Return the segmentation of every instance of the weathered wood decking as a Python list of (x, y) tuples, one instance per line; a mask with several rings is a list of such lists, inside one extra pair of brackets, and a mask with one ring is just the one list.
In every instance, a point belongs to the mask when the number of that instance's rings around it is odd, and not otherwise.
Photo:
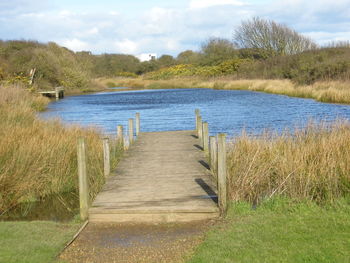
[(56, 87), (55, 90), (49, 91), (41, 91), (37, 93), (44, 95), (42, 96), (51, 97), (55, 97), (56, 99), (57, 100), (63, 98), (64, 98), (64, 88), (62, 87)]
[(89, 220), (95, 222), (180, 222), (213, 218), (219, 216), (219, 210), (217, 204), (216, 187), (212, 180), (211, 172), (206, 167), (206, 158), (204, 152), (198, 147), (199, 141), (194, 135), (195, 131), (171, 131), (163, 132), (141, 133), (136, 141), (118, 165), (117, 169), (107, 180), (105, 185), (94, 201), (89, 210)]

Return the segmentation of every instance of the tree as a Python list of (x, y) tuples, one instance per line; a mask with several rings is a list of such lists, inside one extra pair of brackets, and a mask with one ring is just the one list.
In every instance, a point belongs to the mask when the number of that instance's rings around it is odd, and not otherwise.
[(202, 54), (201, 64), (204, 65), (216, 65), (226, 60), (228, 60), (237, 57), (237, 51), (234, 44), (230, 41), (226, 39), (222, 38), (210, 38), (205, 42), (203, 43), (201, 48)]
[(242, 48), (250, 48), (267, 50), (270, 56), (277, 55), (289, 55), (299, 53), (308, 50), (317, 48), (317, 46), (311, 39), (300, 34), (294, 30), (282, 24), (279, 24), (271, 20), (267, 20), (257, 17), (255, 17), (250, 20), (244, 21), (241, 24), (235, 31), (234, 38), (236, 45)]
[(196, 64), (198, 61), (200, 57), (200, 54), (191, 50), (187, 50), (178, 54), (177, 58), (178, 63), (183, 64)]
[(176, 62), (174, 58), (170, 55), (162, 55), (158, 60), (158, 62), (161, 68), (162, 67), (168, 67), (174, 65)]

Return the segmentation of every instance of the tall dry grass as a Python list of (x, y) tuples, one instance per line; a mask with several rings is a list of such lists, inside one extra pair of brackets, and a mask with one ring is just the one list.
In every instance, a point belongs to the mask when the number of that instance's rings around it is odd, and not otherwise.
[(215, 89), (238, 90), (247, 90), (263, 92), (274, 94), (286, 95), (293, 97), (310, 98), (321, 102), (350, 104), (350, 82), (338, 81), (329, 81), (317, 82), (311, 85), (303, 85), (299, 86), (288, 80), (261, 80), (257, 79), (251, 80), (236, 80), (229, 77), (223, 78), (218, 78), (206, 79), (195, 77), (189, 77), (187, 78), (177, 78), (166, 80), (148, 80), (140, 78), (134, 79), (123, 78), (107, 79), (100, 79), (96, 81), (102, 85), (106, 85), (108, 82), (113, 83), (117, 86), (128, 87), (139, 89), (158, 89), (181, 88), (208, 88)]
[[(58, 120), (46, 121), (38, 119), (36, 115), (36, 110), (43, 109), (48, 102), (46, 98), (35, 96), (20, 88), (12, 87), (0, 87), (0, 174), (0, 215), (22, 202), (33, 201), (53, 195), (71, 192), (78, 193), (77, 160), (77, 137), (85, 137), (87, 142), (87, 149), (88, 169), (90, 185), (90, 196), (94, 197), (104, 182), (103, 169), (103, 156), (101, 134), (96, 129), (83, 129), (77, 126), (71, 127), (63, 126)], [(120, 155), (120, 149), (112, 148), (113, 163), (115, 163)]]
[(310, 122), (307, 127), (290, 132), (286, 131), (281, 135), (266, 132), (258, 136), (250, 136), (244, 133), (232, 141), (229, 147), (228, 160), (229, 183), (230, 197), (234, 200), (244, 200), (256, 203), (263, 199), (281, 195), (297, 199), (307, 199), (319, 202), (330, 201), (350, 194), (350, 123), (342, 121), (338, 121), (331, 124), (317, 124)]
[(220, 80), (213, 83), (213, 88), (224, 89), (231, 89), (235, 90), (239, 89), (264, 92), (274, 94), (279, 94), (294, 97), (309, 98), (314, 99), (321, 102), (350, 104), (350, 82), (333, 81), (325, 82), (317, 82), (311, 85), (305, 85), (299, 86), (293, 83), (289, 80)]

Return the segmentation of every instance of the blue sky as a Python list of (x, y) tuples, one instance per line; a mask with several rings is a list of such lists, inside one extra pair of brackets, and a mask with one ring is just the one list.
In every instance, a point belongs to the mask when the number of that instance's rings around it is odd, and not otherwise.
[(176, 55), (180, 52), (188, 49), (199, 50), (201, 44), (209, 37), (220, 37), (231, 39), (235, 28), (239, 25), (241, 21), (256, 16), (274, 20), (283, 23), (312, 38), (319, 44), (324, 44), (330, 41), (345, 40), (350, 40), (350, 0), (286, 0), (282, 1), (270, 0), (183, 0), (171, 1), (149, 0), (145, 1), (137, 0), (83, 0), (0, 0), (0, 39), (23, 39), (38, 40), (42, 42), (54, 41), (75, 51), (88, 50), (94, 53), (125, 53), (132, 54), (151, 53)]

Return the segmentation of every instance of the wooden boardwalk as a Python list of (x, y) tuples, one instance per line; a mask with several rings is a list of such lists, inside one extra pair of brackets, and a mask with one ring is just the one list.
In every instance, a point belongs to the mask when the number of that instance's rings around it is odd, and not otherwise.
[(216, 186), (213, 182), (211, 173), (208, 169), (205, 155), (198, 145), (199, 141), (194, 135), (195, 131), (171, 131), (167, 132), (161, 132), (141, 133), (137, 140), (125, 154), (118, 167), (108, 179), (102, 190), (98, 195), (89, 209), (89, 222), (182, 222), (219, 217), (219, 210), (217, 205)]
[(56, 100), (64, 98), (64, 88), (62, 87), (56, 87), (55, 90), (47, 91), (41, 91), (37, 93), (44, 95), (42, 96), (51, 97), (55, 97), (56, 99)]

